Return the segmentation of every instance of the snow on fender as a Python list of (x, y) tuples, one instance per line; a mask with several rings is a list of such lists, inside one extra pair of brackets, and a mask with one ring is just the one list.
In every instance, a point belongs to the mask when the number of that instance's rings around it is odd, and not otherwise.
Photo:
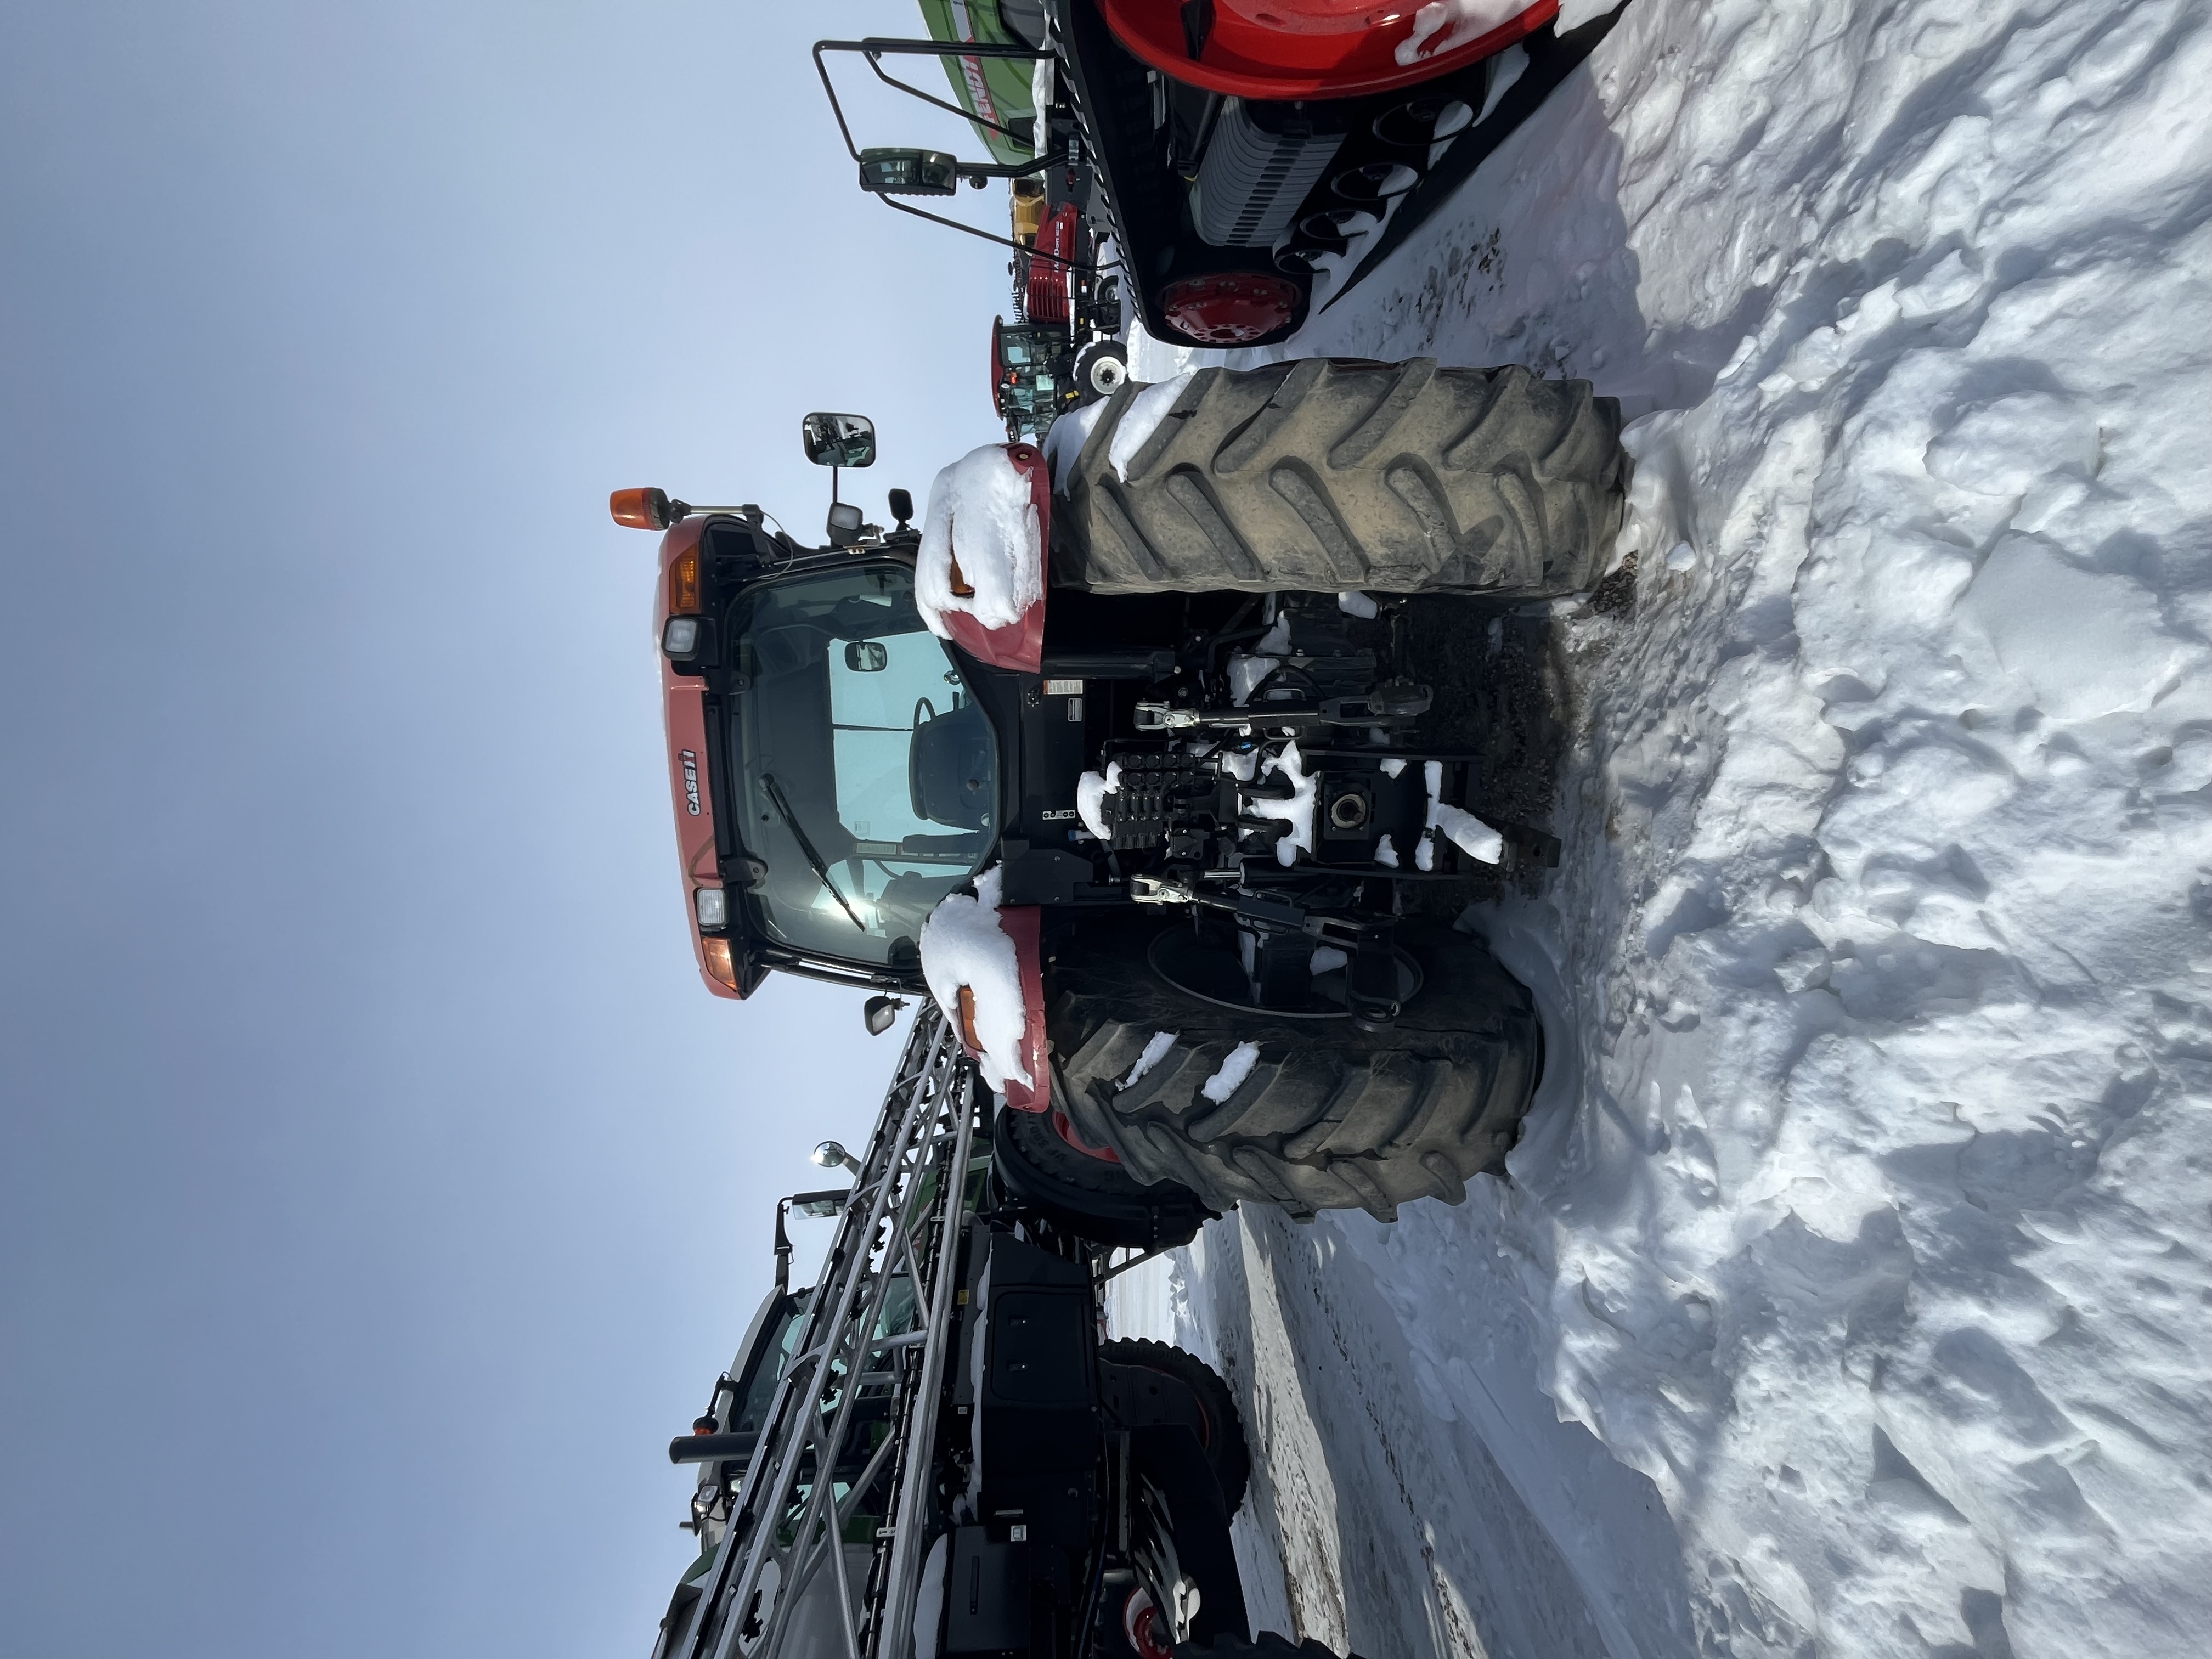
[(933, 1000), (979, 1064), (986, 1083), (1017, 1110), (1043, 1111), (1049, 1107), (1038, 908), (1032, 906), (1000, 908), (1002, 870), (995, 866), (975, 878), (974, 896), (957, 892), (943, 899), (923, 923), (919, 945), (923, 975)]
[(928, 629), (988, 665), (1024, 672), (1041, 672), (1045, 592), (1044, 566), (1049, 532), (1050, 484), (1043, 457), (1032, 445), (985, 445), (939, 471), (931, 489), (917, 555), (915, 586), (917, 607)]

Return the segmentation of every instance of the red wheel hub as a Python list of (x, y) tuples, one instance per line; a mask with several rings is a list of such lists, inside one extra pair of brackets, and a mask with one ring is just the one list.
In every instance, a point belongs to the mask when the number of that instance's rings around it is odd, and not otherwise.
[(1152, 67), (1173, 79), (1225, 94), (1266, 100), (1347, 97), (1405, 88), (1480, 61), (1551, 21), (1558, 13), (1558, 0), (1517, 6), (1513, 0), (1445, 0), (1443, 15), (1421, 27), (1425, 0), (1208, 0), (1197, 6), (1178, 6), (1162, 0), (1100, 0), (1110, 27), (1121, 44)]
[(1159, 301), (1167, 323), (1188, 338), (1209, 346), (1245, 345), (1288, 327), (1296, 315), (1301, 289), (1288, 279), (1259, 273), (1236, 272), (1186, 278), (1170, 284), (1160, 293)]
[(1125, 1601), (1122, 1613), (1123, 1632), (1131, 1648), (1143, 1659), (1173, 1659), (1173, 1650), (1163, 1638), (1156, 1607), (1150, 1594), (1140, 1586), (1132, 1590)]

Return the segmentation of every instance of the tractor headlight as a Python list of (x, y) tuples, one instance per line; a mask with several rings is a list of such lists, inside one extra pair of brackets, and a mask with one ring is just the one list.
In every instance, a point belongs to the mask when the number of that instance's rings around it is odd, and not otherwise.
[(703, 929), (718, 929), (726, 926), (728, 919), (727, 895), (725, 889), (718, 887), (702, 887), (694, 891), (695, 911), (699, 926)]
[(699, 647), (702, 620), (696, 617), (677, 616), (669, 617), (664, 627), (661, 643), (665, 653), (672, 659), (684, 660), (696, 655)]

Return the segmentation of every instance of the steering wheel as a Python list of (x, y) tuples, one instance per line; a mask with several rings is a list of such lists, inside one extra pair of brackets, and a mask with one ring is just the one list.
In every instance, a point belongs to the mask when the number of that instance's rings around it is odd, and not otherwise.
[(935, 709), (927, 696), (918, 698), (912, 713), (911, 722), (913, 728), (917, 729), (928, 720), (933, 720), (937, 717)]

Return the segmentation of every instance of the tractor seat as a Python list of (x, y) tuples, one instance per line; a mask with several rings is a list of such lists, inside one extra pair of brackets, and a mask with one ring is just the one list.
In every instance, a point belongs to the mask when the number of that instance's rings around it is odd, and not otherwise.
[(924, 721), (915, 729), (909, 751), (908, 781), (912, 811), (917, 817), (957, 829), (981, 830), (993, 808), (993, 741), (988, 724), (980, 707), (971, 703)]

